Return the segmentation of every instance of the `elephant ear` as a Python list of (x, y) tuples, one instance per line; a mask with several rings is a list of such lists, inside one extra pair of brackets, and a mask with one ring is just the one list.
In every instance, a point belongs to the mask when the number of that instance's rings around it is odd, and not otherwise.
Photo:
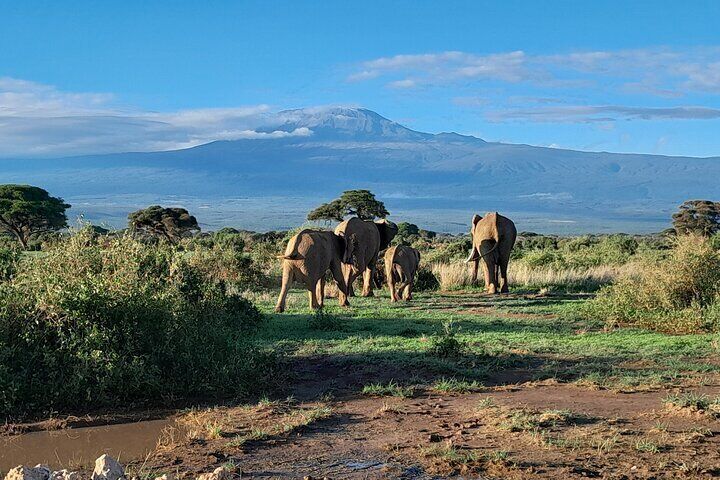
[(393, 223), (383, 218), (382, 220), (374, 222), (378, 229), (380, 236), (380, 244), (379, 251), (382, 251), (388, 248), (390, 244), (398, 232), (398, 227)]

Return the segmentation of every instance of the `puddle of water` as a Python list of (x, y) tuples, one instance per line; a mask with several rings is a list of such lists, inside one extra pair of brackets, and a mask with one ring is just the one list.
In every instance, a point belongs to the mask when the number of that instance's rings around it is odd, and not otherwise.
[(163, 430), (176, 422), (172, 419), (163, 419), (132, 423), (50, 431), (35, 432), (9, 437), (0, 437), (0, 472), (4, 472), (20, 464), (25, 465), (48, 464), (52, 469), (92, 467), (96, 458), (106, 453), (122, 463), (143, 458), (154, 449)]

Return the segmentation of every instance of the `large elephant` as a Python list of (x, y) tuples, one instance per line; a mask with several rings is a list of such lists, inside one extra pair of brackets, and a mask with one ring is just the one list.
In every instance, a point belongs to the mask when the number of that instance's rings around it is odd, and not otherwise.
[(420, 260), (420, 254), (418, 250), (408, 246), (401, 245), (392, 247), (386, 250), (384, 257), (385, 271), (385, 275), (392, 302), (396, 302), (400, 299), (396, 290), (396, 284), (401, 294), (403, 299), (407, 301), (412, 299), (412, 292), (414, 285), (414, 281)]
[(329, 231), (317, 231), (304, 229), (289, 240), (284, 254), (278, 257), (282, 259), (283, 265), (282, 287), (275, 310), (279, 313), (284, 311), (287, 293), (293, 281), (303, 282), (309, 293), (310, 308), (322, 308), (324, 301), (325, 274), (329, 269), (341, 292), (347, 292), (346, 284), (342, 270), (342, 258), (345, 253), (345, 242), (343, 238)]
[(343, 256), (343, 275), (347, 289), (347, 293), (340, 290), (339, 295), (340, 304), (345, 306), (349, 305), (347, 297), (352, 294), (352, 284), (357, 277), (363, 274), (363, 296), (373, 296), (372, 285), (374, 272), (379, 253), (387, 248), (399, 229), (395, 224), (386, 220), (372, 221), (364, 221), (356, 217), (354, 217), (339, 224), (335, 229), (334, 233), (345, 239), (345, 252)]
[(505, 293), (509, 292), (507, 273), (510, 256), (517, 237), (517, 231), (514, 223), (509, 219), (495, 212), (486, 214), (484, 218), (476, 214), (472, 219), (471, 233), (472, 237), (472, 250), (467, 261), (473, 263), (473, 268), (472, 281), (477, 283), (478, 267), (482, 259), (486, 291), (494, 294), (498, 291)]

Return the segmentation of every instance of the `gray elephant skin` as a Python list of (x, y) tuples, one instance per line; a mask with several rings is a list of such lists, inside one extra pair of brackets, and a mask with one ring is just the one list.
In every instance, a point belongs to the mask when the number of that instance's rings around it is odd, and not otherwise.
[(479, 265), (482, 261), (486, 291), (493, 294), (498, 292), (505, 293), (509, 291), (507, 272), (510, 256), (516, 240), (517, 232), (515, 225), (511, 220), (497, 213), (487, 213), (485, 217), (474, 215), (471, 222), (472, 248), (470, 255), (467, 261), (472, 263), (472, 281), (476, 284)]
[(366, 297), (373, 296), (372, 284), (374, 272), (379, 253), (389, 247), (390, 243), (399, 230), (395, 224), (386, 220), (372, 221), (366, 221), (353, 217), (339, 224), (333, 232), (345, 240), (345, 252), (342, 259), (343, 263), (343, 276), (345, 283), (348, 287), (346, 292), (340, 289), (338, 294), (341, 305), (349, 306), (348, 295), (352, 295), (352, 284), (357, 277), (363, 275), (363, 290), (362, 295)]
[(285, 310), (287, 292), (293, 281), (303, 282), (308, 290), (310, 306), (313, 309), (322, 308), (324, 301), (325, 274), (329, 270), (338, 285), (338, 289), (344, 294), (347, 290), (342, 269), (342, 258), (345, 253), (345, 242), (343, 238), (329, 231), (317, 231), (304, 229), (289, 240), (284, 254), (278, 257), (282, 259), (283, 269), (281, 292), (276, 305), (275, 311), (279, 313)]
[(412, 292), (414, 285), (415, 276), (420, 262), (420, 252), (416, 249), (408, 246), (401, 245), (388, 248), (384, 254), (385, 275), (391, 299), (391, 302), (396, 302), (400, 299), (399, 291), (403, 300), (408, 301), (412, 299)]

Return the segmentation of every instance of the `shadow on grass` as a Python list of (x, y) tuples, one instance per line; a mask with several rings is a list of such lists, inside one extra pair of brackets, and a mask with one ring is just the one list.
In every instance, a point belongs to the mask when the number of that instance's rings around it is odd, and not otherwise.
[(301, 399), (311, 399), (326, 394), (349, 396), (359, 395), (364, 386), (373, 383), (386, 384), (391, 381), (404, 385), (415, 385), (428, 386), (442, 379), (453, 378), (470, 381), (477, 381), (486, 386), (505, 386), (554, 378), (562, 383), (583, 379), (596, 382), (600, 387), (612, 379), (628, 386), (650, 380), (664, 381), (676, 378), (676, 374), (661, 366), (627, 367), (620, 366), (625, 359), (619, 356), (597, 356), (582, 361), (530, 354), (514, 354), (487, 355), (468, 352), (454, 358), (438, 358), (427, 352), (387, 351), (356, 354), (333, 354), (292, 358), (287, 364), (289, 392)]

